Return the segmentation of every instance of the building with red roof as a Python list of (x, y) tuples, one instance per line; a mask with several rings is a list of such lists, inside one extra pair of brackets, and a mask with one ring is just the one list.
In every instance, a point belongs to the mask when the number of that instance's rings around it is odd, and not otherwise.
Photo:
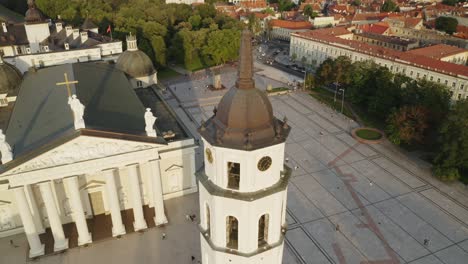
[(415, 54), (432, 58), (437, 60), (449, 62), (464, 65), (466, 65), (468, 56), (468, 50), (444, 44), (438, 44), (427, 47), (416, 49), (409, 51), (411, 54)]
[(381, 66), (388, 68), (391, 72), (402, 74), (414, 79), (423, 78), (446, 85), (450, 88), (453, 100), (468, 98), (468, 67), (463, 65), (455, 64), (414, 53), (395, 50), (350, 39), (346, 39), (332, 33), (334, 31), (314, 30), (310, 30), (305, 32), (296, 32), (291, 34), (290, 49), (290, 55), (302, 60), (303, 58), (309, 63), (316, 66), (320, 65), (326, 58), (335, 58), (339, 56), (348, 56), (353, 62), (360, 61), (371, 60)]
[(284, 20), (280, 20), (276, 19), (278, 20), (272, 20), (269, 22), (270, 32), (270, 37), (272, 38), (285, 40), (289, 40), (290, 38), (290, 34), (293, 32), (300, 32), (304, 31), (309, 30), (312, 28), (312, 24), (308, 21), (298, 21)]

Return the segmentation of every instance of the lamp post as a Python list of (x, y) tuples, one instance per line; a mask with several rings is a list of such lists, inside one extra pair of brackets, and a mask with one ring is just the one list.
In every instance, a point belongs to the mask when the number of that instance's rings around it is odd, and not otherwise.
[(336, 97), (339, 85), (339, 83), (337, 82), (332, 83), (335, 85), (334, 100), (334, 105), (336, 102)]
[(342, 101), (341, 108), (341, 112), (343, 115), (344, 104), (344, 100), (345, 90), (343, 89), (339, 89), (339, 90), (342, 94)]

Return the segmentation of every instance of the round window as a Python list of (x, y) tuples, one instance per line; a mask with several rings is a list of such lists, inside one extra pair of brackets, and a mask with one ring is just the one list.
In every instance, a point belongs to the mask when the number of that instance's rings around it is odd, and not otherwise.
[(209, 163), (213, 163), (213, 156), (211, 151), (208, 147), (205, 151), (206, 157)]
[(258, 169), (261, 171), (265, 171), (269, 169), (272, 163), (272, 159), (270, 157), (266, 156), (260, 159), (258, 163)]

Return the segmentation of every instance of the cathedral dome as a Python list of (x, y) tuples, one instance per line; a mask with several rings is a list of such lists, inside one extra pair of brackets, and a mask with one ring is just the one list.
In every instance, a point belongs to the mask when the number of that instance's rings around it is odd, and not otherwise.
[(251, 32), (245, 29), (242, 34), (242, 41), (240, 51), (240, 55), (238, 79), (235, 86), (231, 88), (223, 97), (220, 102), (212, 117), (198, 129), (200, 134), (212, 144), (237, 149), (252, 149), (261, 148), (280, 143), (284, 141), (290, 129), (287, 124), (275, 118), (273, 114), (272, 106), (265, 92), (256, 89), (253, 77), (253, 64), (251, 40)]
[(150, 58), (143, 52), (137, 49), (136, 40), (135, 36), (130, 35), (127, 39), (127, 50), (119, 56), (116, 66), (118, 69), (124, 72), (128, 75), (134, 78), (149, 76), (156, 72), (152, 62)]
[(21, 73), (13, 66), (12, 65), (5, 62), (0, 58), (0, 94), (5, 94), (16, 96), (22, 79)]
[(45, 16), (42, 12), (42, 11), (38, 9), (36, 5), (34, 0), (28, 0), (28, 7), (29, 7), (25, 15), (25, 21), (29, 23), (33, 23), (44, 22), (46, 17)]

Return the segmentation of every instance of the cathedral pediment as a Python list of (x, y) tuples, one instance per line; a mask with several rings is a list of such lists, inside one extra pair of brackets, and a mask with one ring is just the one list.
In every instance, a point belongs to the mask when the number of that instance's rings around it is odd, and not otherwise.
[(85, 136), (81, 136), (68, 142), (42, 154), (41, 155), (23, 163), (10, 171), (11, 174), (19, 173), (70, 164), (89, 160), (93, 160), (111, 156), (115, 156), (121, 154), (135, 152), (152, 148), (156, 148), (159, 145), (111, 139), (105, 139)]

